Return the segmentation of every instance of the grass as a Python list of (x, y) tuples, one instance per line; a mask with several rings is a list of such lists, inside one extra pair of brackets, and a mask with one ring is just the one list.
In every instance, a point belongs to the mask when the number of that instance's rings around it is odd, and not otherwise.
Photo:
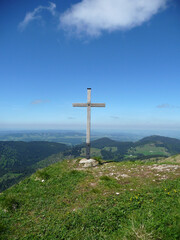
[(153, 144), (147, 144), (145, 145), (136, 147), (136, 148), (132, 150), (133, 149), (129, 150), (129, 154), (142, 154), (146, 156), (153, 155), (160, 155), (169, 156), (169, 154), (165, 148), (163, 147), (158, 147)]
[(119, 149), (116, 147), (104, 147), (103, 150), (115, 152)]
[[(149, 239), (160, 240), (175, 240), (180, 238), (180, 229), (179, 225), (180, 219), (180, 180), (178, 177), (179, 169), (175, 169), (170, 171), (158, 172), (154, 169), (154, 162), (142, 162), (138, 161), (134, 162), (109, 163), (101, 165), (95, 168), (84, 169), (80, 169), (77, 162), (73, 160), (54, 164), (42, 170), (38, 171), (30, 177), (4, 192), (0, 196), (0, 239), (4, 240), (46, 239), (99, 240), (126, 240)], [(166, 174), (167, 179), (160, 179)]]
[[(91, 148), (91, 155), (92, 157), (97, 156), (101, 156), (101, 149), (95, 148)], [(86, 156), (86, 148), (82, 148), (81, 152), (81, 156), (84, 157)]]

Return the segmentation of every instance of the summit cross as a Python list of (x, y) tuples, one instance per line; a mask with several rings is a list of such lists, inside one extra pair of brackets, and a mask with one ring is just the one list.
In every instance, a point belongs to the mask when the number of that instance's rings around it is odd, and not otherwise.
[(91, 107), (105, 107), (105, 103), (91, 103), (91, 88), (87, 88), (87, 103), (73, 103), (73, 107), (87, 107), (87, 122), (86, 139), (86, 159), (90, 159), (90, 137), (91, 121)]

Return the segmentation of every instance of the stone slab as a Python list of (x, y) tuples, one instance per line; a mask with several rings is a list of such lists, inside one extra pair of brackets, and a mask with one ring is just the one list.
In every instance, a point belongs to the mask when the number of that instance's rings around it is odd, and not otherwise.
[(97, 161), (93, 159), (89, 159), (83, 158), (85, 159), (81, 159), (79, 162), (79, 164), (83, 167), (87, 168), (88, 167), (94, 167), (98, 165), (99, 164), (98, 161)]

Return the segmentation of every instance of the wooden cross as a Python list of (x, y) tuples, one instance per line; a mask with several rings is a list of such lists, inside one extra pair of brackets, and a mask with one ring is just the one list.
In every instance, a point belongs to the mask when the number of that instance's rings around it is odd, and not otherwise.
[(75, 103), (74, 102), (73, 107), (87, 107), (87, 123), (86, 140), (86, 158), (89, 159), (90, 159), (90, 137), (91, 121), (91, 107), (105, 107), (105, 104), (103, 103), (91, 103), (91, 88), (87, 88), (87, 103)]

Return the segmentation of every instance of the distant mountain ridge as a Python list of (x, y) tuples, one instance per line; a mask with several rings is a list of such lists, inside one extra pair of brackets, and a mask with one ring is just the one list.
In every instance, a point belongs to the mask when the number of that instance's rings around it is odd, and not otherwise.
[[(152, 136), (148, 136), (141, 139), (135, 142), (136, 143), (144, 143), (160, 141), (165, 142), (176, 142), (180, 143), (180, 139), (168, 137), (157, 135), (150, 135)], [(100, 138), (96, 140), (92, 141), (92, 143), (90, 144), (102, 142), (103, 141), (108, 143), (109, 142), (122, 143), (122, 141), (113, 140), (107, 137), (103, 137), (105, 138)]]
[(92, 147), (96, 147), (100, 148), (107, 147), (112, 147), (116, 145), (118, 145), (122, 143), (129, 143), (127, 142), (122, 142), (115, 140), (113, 140), (107, 137), (103, 137), (105, 138), (102, 138), (92, 141), (91, 144)]
[(106, 138), (102, 138), (92, 141), (91, 146), (94, 147), (98, 147), (100, 148), (108, 146), (108, 147), (115, 146), (126, 145), (139, 146), (145, 144), (152, 143), (162, 145), (164, 144), (167, 147), (173, 147), (174, 145), (174, 151), (180, 151), (180, 140), (175, 138), (166, 137), (157, 135), (153, 135), (151, 136), (145, 137), (138, 141), (134, 142), (124, 142), (113, 140), (109, 138), (105, 137)]
[(153, 135), (151, 136), (145, 137), (138, 141), (136, 142), (149, 142), (153, 141), (151, 142), (159, 141), (173, 143), (177, 142), (180, 143), (180, 140), (176, 138), (166, 137), (158, 135)]

